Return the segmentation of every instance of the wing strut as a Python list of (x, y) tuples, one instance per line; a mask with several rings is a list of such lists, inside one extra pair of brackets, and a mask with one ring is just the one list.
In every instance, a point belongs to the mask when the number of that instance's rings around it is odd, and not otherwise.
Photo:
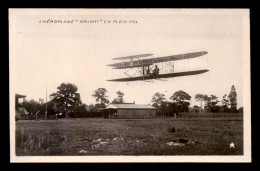
[(145, 69), (143, 65), (143, 79), (144, 81), (145, 73)]
[(130, 77), (131, 79), (132, 77), (126, 73), (128, 72), (132, 69), (129, 70), (123, 73), (126, 75)]

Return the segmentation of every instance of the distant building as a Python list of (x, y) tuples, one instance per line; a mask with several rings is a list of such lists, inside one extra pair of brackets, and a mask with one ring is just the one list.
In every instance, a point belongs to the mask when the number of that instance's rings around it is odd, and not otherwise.
[(103, 110), (103, 114), (104, 118), (112, 118), (131, 119), (140, 119), (151, 118), (155, 118), (156, 116), (156, 108), (152, 106), (144, 104), (136, 104), (130, 103), (132, 104), (126, 103), (122, 104), (110, 104)]
[(18, 107), (22, 107), (24, 101), (26, 96), (25, 95), (15, 94), (15, 104), (16, 110)]
[(28, 113), (24, 107), (23, 108), (23, 103), (25, 99), (26, 96), (25, 95), (15, 94), (15, 103), (16, 119), (21, 119), (25, 118)]

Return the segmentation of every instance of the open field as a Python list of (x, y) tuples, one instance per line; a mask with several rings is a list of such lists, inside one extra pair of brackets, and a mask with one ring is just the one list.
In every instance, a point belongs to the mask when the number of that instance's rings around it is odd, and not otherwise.
[[(97, 118), (46, 120), (33, 121), (27, 120), (19, 120), (16, 124), (16, 155), (20, 156), (27, 155), (243, 155), (243, 119), (237, 118), (181, 118), (175, 119), (171, 118), (157, 119), (109, 119)], [(170, 146), (166, 144), (174, 139), (180, 138), (190, 140), (194, 142), (183, 146)], [(174, 133), (169, 131), (174, 127), (178, 130)], [(235, 148), (230, 148), (231, 141), (235, 144)]]

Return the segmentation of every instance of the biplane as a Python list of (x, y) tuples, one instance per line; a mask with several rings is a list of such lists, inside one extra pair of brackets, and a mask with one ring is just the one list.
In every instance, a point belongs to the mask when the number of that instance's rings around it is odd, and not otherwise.
[[(209, 53), (205, 51), (190, 53), (175, 55), (160, 57), (144, 59), (151, 56), (154, 54), (145, 54), (130, 56), (113, 58), (113, 60), (121, 60), (122, 62), (115, 63), (106, 65), (113, 68), (111, 69), (118, 69), (125, 70), (129, 70), (123, 73), (128, 77), (114, 79), (106, 80), (109, 81), (136, 81), (140, 80), (165, 79), (175, 77), (176, 77), (201, 74), (206, 72), (210, 70), (206, 69), (200, 69), (188, 71), (174, 72), (175, 71), (168, 73), (160, 73), (157, 67), (158, 64), (163, 63), (171, 62), (172, 63), (172, 67), (174, 67), (174, 61), (195, 58), (208, 54)], [(135, 73), (135, 75), (131, 75), (127, 72), (134, 69), (135, 69), (138, 74), (137, 77)], [(158, 71), (154, 72), (155, 70), (153, 69), (154, 65)], [(123, 61), (126, 60), (128, 61)]]

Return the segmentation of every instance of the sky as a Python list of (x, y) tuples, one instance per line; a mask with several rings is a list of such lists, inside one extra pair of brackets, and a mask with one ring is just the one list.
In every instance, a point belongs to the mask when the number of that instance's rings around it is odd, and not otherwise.
[[(168, 101), (175, 91), (182, 90), (192, 96), (191, 106), (200, 104), (194, 100), (195, 94), (199, 93), (218, 96), (220, 102), (224, 94), (229, 94), (232, 85), (234, 85), (237, 93), (238, 107), (243, 106), (243, 26), (242, 14), (237, 13), (222, 13), (222, 11), (211, 13), (178, 13), (178, 10), (167, 10), (162, 12), (149, 10), (148, 14), (133, 10), (129, 12), (115, 11), (65, 10), (50, 11), (42, 10), (28, 12), (20, 11), (13, 19), (10, 26), (12, 39), (10, 49), (13, 49), (14, 68), (15, 92), (27, 96), (26, 100), (41, 98), (45, 100), (46, 86), (48, 95), (57, 91), (57, 87), (63, 82), (76, 84), (83, 103), (88, 104), (95, 103), (95, 99), (91, 96), (94, 90), (102, 87), (107, 89), (108, 100), (112, 101), (116, 96), (116, 91), (120, 90), (125, 93), (124, 102), (134, 102), (140, 104), (151, 104), (152, 96), (157, 92), (164, 93)], [(155, 80), (151, 82), (138, 81), (130, 82), (110, 82), (105, 80), (112, 78), (112, 69), (105, 65), (117, 62), (111, 58), (134, 55), (152, 53), (152, 57), (157, 57), (195, 52), (208, 51), (208, 55), (187, 61), (179, 61), (174, 64), (176, 68), (190, 70), (199, 67), (209, 69), (209, 72), (197, 75), (182, 77), (171, 78), (166, 81)], [(74, 23), (38, 23), (47, 20), (74, 20)], [(88, 21), (99, 21), (94, 23), (79, 23), (83, 20)], [(113, 75), (122, 74), (122, 70), (115, 70)], [(101, 20), (110, 20), (112, 23), (102, 23)], [(119, 23), (121, 21), (127, 23)]]

